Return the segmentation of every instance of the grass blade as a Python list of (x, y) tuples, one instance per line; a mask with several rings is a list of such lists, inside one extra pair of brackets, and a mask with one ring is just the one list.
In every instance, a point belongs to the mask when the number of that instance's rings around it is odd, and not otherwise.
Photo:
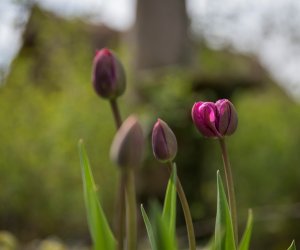
[(176, 189), (177, 171), (176, 166), (174, 163), (171, 175), (169, 179), (165, 196), (163, 211), (162, 218), (168, 226), (169, 230), (172, 235), (175, 235), (176, 225)]
[(296, 247), (294, 239), (290, 246), (287, 250), (296, 250)]
[(116, 243), (102, 208), (99, 202), (93, 177), (88, 159), (82, 140), (79, 140), (79, 151), (83, 182), (84, 195), (85, 203), (87, 214), (87, 219), (95, 250), (115, 250)]
[(152, 250), (156, 250), (156, 245), (157, 245), (155, 241), (153, 230), (152, 226), (145, 210), (144, 209), (143, 205), (141, 205), (141, 209), (142, 215), (146, 228), (147, 232), (151, 247)]
[(239, 246), (239, 250), (248, 250), (249, 248), (252, 231), (253, 223), (253, 214), (251, 209), (249, 209), (247, 223), (246, 228), (240, 243)]
[(226, 196), (219, 171), (217, 171), (217, 192), (218, 190), (217, 199), (217, 210), (215, 230), (215, 246), (216, 250), (234, 250), (236, 249), (234, 237), (232, 221)]

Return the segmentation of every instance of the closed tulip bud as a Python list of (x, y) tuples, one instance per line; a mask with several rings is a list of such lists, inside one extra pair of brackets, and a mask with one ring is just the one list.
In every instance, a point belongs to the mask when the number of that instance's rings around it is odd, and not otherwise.
[(124, 121), (122, 125), (115, 135), (111, 148), (110, 154), (113, 161), (119, 166), (123, 168), (131, 167), (135, 167), (141, 164), (144, 148), (144, 139), (143, 132), (141, 126), (136, 117), (132, 115)]
[(210, 102), (199, 102), (195, 103), (192, 109), (192, 118), (195, 125), (201, 134), (206, 137), (217, 138), (222, 138), (225, 136), (230, 135), (234, 133), (237, 127), (238, 122), (237, 113), (233, 105), (229, 100), (225, 99), (220, 99), (216, 103)]
[(125, 72), (123, 67), (121, 63), (113, 53), (107, 48), (102, 49), (97, 51), (93, 63), (93, 68), (92, 77), (93, 85), (95, 90), (98, 95), (104, 98), (110, 99), (114, 99), (123, 94), (125, 90), (126, 85)]
[(177, 141), (175, 136), (173, 132), (167, 124), (163, 120), (159, 119), (158, 119), (153, 128), (152, 135), (152, 147), (154, 155), (157, 160), (161, 162), (167, 162), (172, 161), (175, 157), (177, 153)]

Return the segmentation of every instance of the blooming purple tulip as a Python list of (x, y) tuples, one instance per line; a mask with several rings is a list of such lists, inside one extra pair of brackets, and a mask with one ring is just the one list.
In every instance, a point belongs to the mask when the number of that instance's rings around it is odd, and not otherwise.
[(123, 94), (126, 84), (125, 73), (124, 69), (122, 65), (115, 55), (107, 48), (102, 49), (97, 51), (93, 62), (93, 66), (92, 79), (94, 88), (97, 94), (104, 98), (113, 99)]
[(192, 109), (192, 118), (195, 125), (202, 135), (206, 137), (217, 138), (222, 138), (227, 135), (230, 135), (234, 133), (237, 127), (238, 122), (237, 113), (233, 105), (229, 100), (225, 99), (220, 99), (216, 103), (210, 102), (199, 102), (195, 103)]
[(158, 119), (153, 128), (152, 135), (152, 146), (154, 155), (157, 160), (161, 162), (165, 162), (172, 161), (175, 157), (177, 153), (177, 141), (175, 136), (173, 132), (170, 128), (165, 122), (160, 119)]

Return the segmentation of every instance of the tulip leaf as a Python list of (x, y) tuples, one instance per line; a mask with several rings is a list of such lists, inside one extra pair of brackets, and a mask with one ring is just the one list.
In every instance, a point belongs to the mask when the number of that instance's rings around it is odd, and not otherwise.
[(290, 246), (287, 250), (296, 250), (296, 247), (294, 239)]
[(82, 174), (83, 184), (84, 197), (87, 214), (87, 219), (95, 250), (104, 250), (102, 249), (110, 250), (114, 250), (116, 246), (116, 242), (113, 235), (106, 218), (103, 210), (98, 199), (96, 188), (88, 159), (82, 140), (79, 140), (79, 151)]
[(163, 218), (168, 226), (169, 230), (172, 235), (175, 235), (176, 225), (176, 190), (177, 172), (176, 165), (174, 162), (171, 175), (169, 179), (166, 191), (164, 203), (162, 218)]
[(152, 203), (150, 208), (152, 225), (142, 205), (141, 207), (142, 217), (143, 217), (147, 232), (151, 247), (152, 250), (162, 250), (160, 249), (169, 250), (177, 250), (175, 233), (176, 227), (176, 184), (177, 178), (176, 169), (176, 165), (174, 164), (170, 178), (167, 186), (164, 203), (163, 212), (157, 203)]
[(252, 232), (253, 224), (253, 214), (251, 209), (249, 209), (248, 214), (247, 224), (243, 235), (241, 241), (239, 245), (239, 250), (248, 250), (249, 248), (250, 241)]
[(218, 250), (234, 250), (236, 249), (234, 237), (233, 227), (232, 220), (226, 196), (219, 171), (217, 173), (217, 210), (215, 230), (215, 249)]
[(209, 240), (205, 247), (203, 248), (205, 249), (212, 250), (216, 250), (215, 245), (215, 239), (214, 234)]
[(149, 219), (147, 214), (145, 210), (144, 209), (143, 205), (141, 205), (141, 209), (142, 215), (146, 228), (147, 232), (151, 247), (152, 250), (155, 250), (157, 244), (156, 244), (153, 232), (152, 226)]
[(155, 240), (156, 245), (155, 250), (176, 250), (177, 248), (175, 235), (170, 232), (169, 222), (163, 219), (162, 215), (162, 211), (160, 206), (158, 203), (155, 203), (151, 204), (151, 220), (153, 223), (153, 233)]

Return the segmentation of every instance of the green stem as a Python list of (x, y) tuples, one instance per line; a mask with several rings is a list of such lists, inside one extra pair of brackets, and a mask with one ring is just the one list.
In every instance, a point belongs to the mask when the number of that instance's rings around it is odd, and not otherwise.
[(112, 99), (111, 101), (110, 99), (110, 103), (112, 111), (114, 117), (115, 125), (116, 123), (116, 128), (119, 129), (122, 124), (122, 121), (119, 109), (118, 104), (116, 99)]
[[(115, 218), (117, 218), (116, 222), (116, 230), (118, 246), (118, 250), (123, 250), (124, 248), (124, 244), (125, 226), (126, 222), (125, 221), (125, 187), (126, 179), (125, 172), (122, 168), (120, 179), (118, 193), (118, 198), (116, 206), (116, 214)], [(116, 99), (111, 99), (110, 102), (111, 107), (116, 127), (117, 130), (121, 127), (122, 123), (122, 121), (117, 101)]]
[[(196, 250), (196, 245), (194, 229), (191, 215), (189, 207), (183, 188), (179, 179), (177, 175), (176, 187), (178, 195), (181, 203), (185, 219), (188, 237), (189, 245), (189, 249), (192, 250)], [(172, 171), (173, 166), (173, 162), (169, 162), (169, 170)]]
[(126, 174), (126, 189), (127, 207), (126, 212), (127, 210), (127, 217), (128, 221), (127, 226), (127, 231), (128, 235), (127, 240), (127, 250), (136, 250), (137, 248), (137, 215), (136, 200), (135, 185), (134, 168), (128, 168)]
[(238, 238), (238, 228), (237, 215), (236, 202), (235, 195), (234, 186), (231, 168), (230, 164), (226, 145), (224, 137), (219, 139), (222, 153), (222, 157), (224, 166), (226, 182), (227, 190), (229, 201), (229, 205), (231, 213), (233, 226), (234, 233), (236, 246), (237, 246)]
[(126, 177), (123, 170), (122, 169), (120, 180), (118, 194), (118, 199), (116, 211), (117, 211), (116, 218), (117, 218), (116, 225), (116, 229), (118, 246), (118, 250), (123, 250), (124, 248), (124, 244), (125, 226), (126, 222), (125, 221), (125, 189)]

